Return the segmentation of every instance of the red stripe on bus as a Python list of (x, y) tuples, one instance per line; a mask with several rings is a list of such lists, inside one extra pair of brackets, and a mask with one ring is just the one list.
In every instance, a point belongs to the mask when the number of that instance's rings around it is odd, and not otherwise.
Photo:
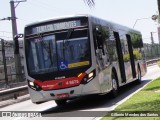
[(60, 89), (72, 87), (80, 85), (80, 84), (82, 80), (86, 74), (85, 73), (81, 73), (83, 74), (79, 77), (73, 77), (61, 79), (55, 80), (49, 80), (42, 82), (38, 80), (34, 80), (34, 83), (38, 85), (42, 88), (42, 90), (46, 91), (47, 90), (51, 90)]

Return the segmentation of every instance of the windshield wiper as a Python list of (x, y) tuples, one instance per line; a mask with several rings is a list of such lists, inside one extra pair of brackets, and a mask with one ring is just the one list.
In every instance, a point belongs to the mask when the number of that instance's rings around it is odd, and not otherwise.
[(73, 28), (69, 29), (68, 30), (67, 35), (65, 40), (63, 40), (63, 49), (67, 49), (68, 47), (70, 42), (69, 41), (70, 36), (71, 37), (74, 30)]
[(67, 35), (65, 39), (63, 41), (63, 49), (62, 47), (63, 53), (63, 60), (65, 60), (65, 51), (68, 47), (70, 42), (69, 41), (68, 39), (71, 37), (72, 33), (74, 30), (73, 28), (69, 29), (68, 30)]
[(41, 42), (44, 48), (47, 52), (50, 59), (51, 63), (50, 67), (52, 67), (53, 63), (51, 51), (51, 45), (50, 40), (48, 44), (49, 44), (50, 45), (46, 45), (47, 43), (44, 42), (43, 37), (41, 34), (37, 34), (40, 39)]
[(46, 42), (45, 44), (43, 38), (42, 34), (37, 34), (40, 40), (40, 41), (45, 49), (48, 53), (50, 52), (47, 46), (46, 47)]

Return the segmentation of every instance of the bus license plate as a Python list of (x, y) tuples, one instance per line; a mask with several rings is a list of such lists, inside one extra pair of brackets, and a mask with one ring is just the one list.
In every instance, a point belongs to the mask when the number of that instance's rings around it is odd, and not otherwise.
[(63, 93), (61, 94), (57, 94), (57, 98), (61, 99), (69, 97), (69, 94), (67, 93)]

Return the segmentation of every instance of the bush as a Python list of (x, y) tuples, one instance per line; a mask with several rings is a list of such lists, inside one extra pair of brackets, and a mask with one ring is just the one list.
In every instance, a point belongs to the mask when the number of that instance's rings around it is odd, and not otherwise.
[(141, 60), (142, 58), (142, 53), (140, 53), (138, 49), (137, 49), (133, 51), (134, 58), (137, 60)]
[[(133, 51), (134, 59), (139, 60), (143, 59), (142, 58), (142, 53), (140, 53), (138, 49), (136, 49)], [(124, 61), (127, 62), (130, 60), (130, 56), (129, 53), (125, 53), (123, 56)]]
[(127, 53), (123, 55), (124, 62), (128, 62), (130, 60), (130, 56), (129, 53)]

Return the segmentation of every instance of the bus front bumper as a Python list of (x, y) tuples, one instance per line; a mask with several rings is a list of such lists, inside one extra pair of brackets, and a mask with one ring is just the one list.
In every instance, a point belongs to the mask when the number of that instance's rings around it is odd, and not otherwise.
[(100, 93), (100, 89), (99, 85), (93, 83), (96, 81), (93, 81), (85, 85), (81, 85), (74, 87), (62, 89), (56, 90), (42, 91), (44, 90), (38, 91), (36, 91), (34, 90), (29, 87), (28, 89), (29, 89), (30, 96), (33, 103), (43, 102), (52, 100), (65, 99), (72, 99), (78, 97), (87, 95), (92, 94), (96, 94)]

